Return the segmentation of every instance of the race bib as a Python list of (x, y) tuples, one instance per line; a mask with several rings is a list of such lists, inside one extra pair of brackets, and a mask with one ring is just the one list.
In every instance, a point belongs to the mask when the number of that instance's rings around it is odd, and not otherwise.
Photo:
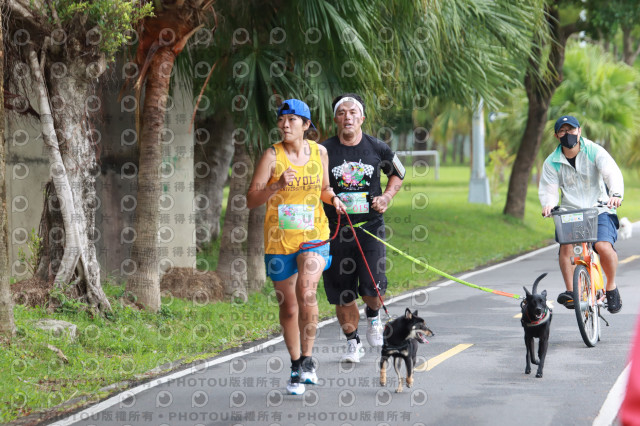
[(314, 228), (314, 206), (303, 204), (282, 204), (278, 206), (279, 229), (288, 230), (310, 230)]
[(346, 206), (348, 214), (354, 214), (369, 213), (369, 204), (367, 198), (368, 192), (350, 192), (338, 194), (340, 198)]

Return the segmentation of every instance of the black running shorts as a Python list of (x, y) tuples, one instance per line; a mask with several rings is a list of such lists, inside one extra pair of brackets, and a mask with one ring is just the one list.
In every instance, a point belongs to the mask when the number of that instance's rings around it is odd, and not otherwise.
[[(346, 305), (358, 298), (358, 296), (369, 296), (378, 297), (377, 293), (350, 227), (346, 226), (341, 228), (337, 236), (330, 244), (330, 253), (332, 257), (331, 267), (323, 272), (323, 278), (325, 290), (329, 303), (335, 305)], [(384, 295), (387, 287), (386, 268), (386, 246), (369, 235), (359, 228), (355, 228), (358, 240), (365, 254), (366, 260), (373, 276), (379, 287), (380, 294)], [(380, 220), (371, 230), (367, 226), (368, 231), (382, 239), (385, 239), (385, 231), (384, 222)], [(334, 228), (331, 232), (333, 236)]]

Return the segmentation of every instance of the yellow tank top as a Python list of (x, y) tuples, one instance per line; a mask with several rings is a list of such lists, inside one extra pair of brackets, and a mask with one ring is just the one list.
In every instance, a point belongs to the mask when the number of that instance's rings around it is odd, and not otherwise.
[(328, 221), (324, 211), (320, 197), (323, 179), (323, 168), (318, 145), (313, 141), (307, 140), (311, 153), (308, 162), (302, 166), (293, 165), (288, 158), (281, 142), (274, 145), (276, 153), (276, 164), (274, 172), (268, 183), (270, 185), (277, 181), (285, 170), (289, 167), (297, 171), (295, 178), (289, 185), (271, 196), (267, 203), (267, 207), (264, 225), (265, 254), (289, 254), (297, 252), (301, 242), (316, 240), (325, 240), (329, 238), (329, 232)]

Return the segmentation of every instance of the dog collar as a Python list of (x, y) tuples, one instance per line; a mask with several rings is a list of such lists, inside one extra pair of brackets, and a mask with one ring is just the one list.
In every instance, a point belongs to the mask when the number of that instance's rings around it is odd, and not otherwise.
[[(539, 320), (532, 322), (524, 322), (523, 320), (524, 325), (528, 327), (533, 327), (538, 326), (546, 322), (550, 319), (549, 311), (550, 311), (548, 307), (546, 307), (543, 316)], [(527, 313), (527, 318), (528, 316), (528, 311), (524, 311)]]

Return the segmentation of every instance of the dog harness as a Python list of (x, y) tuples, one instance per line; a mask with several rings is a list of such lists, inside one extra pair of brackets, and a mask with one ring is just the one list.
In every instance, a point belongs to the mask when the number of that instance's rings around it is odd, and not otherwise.
[(528, 310), (525, 310), (529, 322), (525, 322), (524, 320), (521, 320), (522, 324), (528, 327), (533, 327), (541, 325), (548, 321), (552, 315), (548, 315), (550, 311), (548, 307), (546, 307), (544, 312), (543, 317), (536, 321), (532, 321), (529, 317), (529, 315)]
[(381, 351), (384, 354), (390, 355), (394, 352), (400, 352), (407, 349), (409, 347), (410, 341), (411, 340), (407, 339), (401, 345), (395, 346), (389, 345), (385, 340), (384, 342)]

